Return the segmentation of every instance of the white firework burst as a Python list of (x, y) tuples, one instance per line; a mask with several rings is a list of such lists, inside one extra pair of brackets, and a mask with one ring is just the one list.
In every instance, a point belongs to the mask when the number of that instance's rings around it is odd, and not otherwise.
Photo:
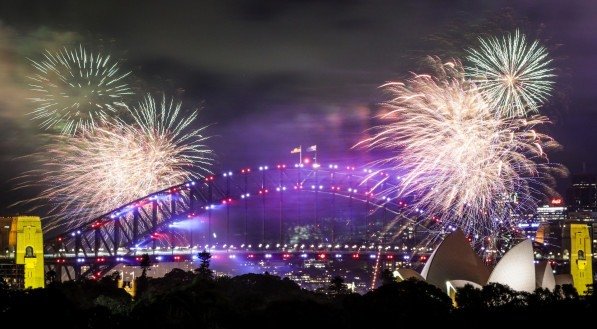
[(135, 122), (130, 125), (121, 121), (107, 122), (92, 128), (81, 128), (80, 132), (74, 136), (54, 136), (54, 142), (40, 153), (45, 168), (32, 174), (42, 174), (41, 181), (33, 183), (29, 181), (28, 185), (41, 185), (44, 189), (37, 201), (43, 201), (52, 207), (51, 211), (57, 220), (52, 226), (61, 225), (73, 226), (83, 223), (129, 202), (165, 188), (199, 177), (208, 172), (212, 161), (212, 151), (205, 143), (208, 138), (204, 133), (206, 126), (194, 127), (198, 114), (196, 110), (186, 117), (181, 114), (181, 104), (162, 98), (162, 102), (157, 102), (149, 95), (137, 106), (129, 111)]
[(479, 39), (480, 45), (478, 49), (469, 49), (467, 59), (469, 63), (465, 69), (466, 76), (475, 83), (486, 100), (498, 115), (508, 117), (525, 116), (530, 113), (537, 113), (539, 107), (547, 98), (552, 90), (554, 76), (546, 48), (539, 45), (538, 40), (528, 44), (525, 36), (517, 30), (514, 34), (510, 34), (502, 38)]
[(443, 66), (441, 78), (425, 75), (417, 75), (404, 83), (389, 83), (383, 86), (393, 98), (385, 104), (389, 112), (382, 117), (385, 123), (376, 128), (376, 134), (361, 143), (372, 149), (379, 149), (389, 153), (387, 157), (372, 164), (384, 168), (384, 172), (392, 171), (404, 173), (397, 187), (376, 192), (394, 197), (406, 197), (414, 200), (410, 205), (413, 210), (425, 210), (428, 217), (433, 218), (443, 227), (459, 227), (472, 236), (484, 236), (501, 227), (509, 228), (520, 209), (531, 209), (542, 193), (549, 191), (554, 173), (564, 171), (563, 166), (547, 163), (546, 150), (558, 147), (558, 143), (547, 135), (537, 132), (534, 128), (548, 123), (547, 117), (537, 116), (526, 118), (507, 118), (496, 116), (490, 104), (473, 84), (464, 80), (461, 66), (455, 62)]
[(65, 48), (55, 53), (46, 50), (43, 55), (43, 59), (31, 62), (35, 72), (30, 78), (30, 87), (34, 95), (32, 100), (36, 107), (31, 113), (34, 119), (39, 120), (41, 128), (56, 130), (64, 134), (74, 134), (80, 129), (95, 125), (116, 113), (118, 109), (124, 106), (123, 101), (125, 96), (133, 94), (125, 80), (131, 72), (121, 72), (118, 61), (112, 60), (110, 56), (86, 51), (83, 46), (71, 49)]

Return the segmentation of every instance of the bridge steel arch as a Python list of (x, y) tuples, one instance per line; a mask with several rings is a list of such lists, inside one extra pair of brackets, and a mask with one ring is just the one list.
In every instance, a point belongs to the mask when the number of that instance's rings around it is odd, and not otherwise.
[[(405, 201), (374, 193), (373, 186), (389, 187), (396, 184), (398, 178), (383, 172), (375, 174), (369, 169), (335, 165), (321, 166), (317, 165), (297, 165), (289, 168), (285, 165), (265, 166), (229, 171), (170, 187), (129, 203), (86, 223), (69, 229), (61, 234), (47, 237), (44, 244), (47, 268), (55, 271), (59, 279), (64, 271), (68, 278), (99, 277), (105, 274), (118, 264), (139, 258), (140, 254), (166, 248), (173, 254), (181, 247), (215, 249), (237, 252), (260, 252), (275, 245), (281, 253), (300, 249), (350, 251), (361, 248), (393, 244), (397, 250), (399, 242), (389, 240), (379, 228), (398, 217), (402, 223), (419, 224), (419, 219), (405, 212)], [(286, 229), (303, 225), (320, 228), (331, 224), (324, 221), (325, 212), (351, 211), (360, 204), (363, 214), (360, 219), (350, 215), (354, 227), (362, 228), (350, 236), (334, 237), (334, 228), (326, 230), (332, 235), (299, 244), (290, 242)], [(189, 244), (188, 237), (175, 234), (173, 226), (177, 222), (202, 218), (207, 233)], [(241, 234), (243, 241), (230, 242), (231, 221), (237, 225), (240, 220), (244, 229)], [(286, 199), (297, 206), (291, 223), (286, 217), (284, 204)], [(225, 237), (214, 238), (213, 230), (216, 224), (221, 228), (225, 221)], [(266, 212), (267, 205), (279, 204), (279, 212), (274, 216)], [(254, 214), (259, 204), (263, 208), (261, 223), (256, 223)], [(239, 209), (244, 215), (230, 217), (231, 209)], [(336, 210), (336, 200), (344, 199), (344, 205)], [(260, 232), (249, 232), (255, 225), (260, 226)], [(215, 214), (218, 210), (221, 215), (217, 221)]]

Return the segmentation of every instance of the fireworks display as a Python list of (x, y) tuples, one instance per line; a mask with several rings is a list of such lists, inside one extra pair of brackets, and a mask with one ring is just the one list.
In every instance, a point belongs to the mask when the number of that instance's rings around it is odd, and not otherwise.
[(57, 136), (54, 143), (44, 151), (45, 167), (42, 183), (46, 187), (41, 197), (54, 207), (53, 212), (59, 214), (59, 222), (72, 226), (92, 219), (115, 208), (156, 191), (181, 183), (195, 177), (201, 177), (203, 173), (210, 172), (207, 168), (211, 163), (212, 152), (205, 144), (207, 137), (203, 133), (206, 127), (192, 129), (191, 124), (197, 119), (197, 111), (186, 117), (180, 113), (181, 104), (163, 98), (161, 102), (156, 102), (151, 96), (147, 96), (138, 106), (130, 110), (135, 123), (129, 125), (120, 120), (92, 128), (83, 128), (76, 136)]
[(466, 74), (469, 79), (476, 84), (484, 98), (498, 115), (509, 117), (524, 116), (530, 113), (536, 113), (540, 104), (546, 100), (552, 89), (554, 75), (553, 70), (549, 65), (551, 61), (548, 57), (547, 50), (536, 41), (529, 44), (524, 35), (517, 31), (512, 35), (501, 38), (480, 39), (480, 49), (469, 49), (467, 59), (471, 63), (466, 68)]
[(533, 128), (547, 123), (547, 117), (535, 116), (527, 118), (507, 118), (496, 116), (492, 105), (473, 83), (466, 81), (461, 66), (457, 63), (444, 64), (436, 76), (416, 75), (404, 83), (389, 83), (384, 86), (393, 98), (385, 104), (389, 112), (382, 116), (386, 123), (378, 127), (376, 134), (363, 142), (371, 149), (380, 149), (392, 152), (390, 157), (377, 161), (375, 165), (398, 172), (406, 172), (397, 187), (379, 191), (391, 197), (411, 197), (414, 201), (411, 209), (425, 210), (426, 214), (436, 219), (438, 223), (462, 228), (467, 234), (484, 235), (500, 226), (505, 226), (514, 208), (534, 205), (534, 193), (547, 187), (553, 173), (561, 168), (546, 161), (545, 151), (559, 146), (550, 136), (536, 132)]
[(42, 128), (56, 130), (66, 134), (72, 134), (80, 129), (92, 126), (100, 121), (106, 120), (123, 106), (123, 97), (133, 93), (124, 80), (130, 73), (124, 73), (120, 70), (118, 62), (111, 59), (109, 55), (105, 56), (88, 52), (82, 46), (72, 49), (65, 48), (55, 53), (45, 51), (42, 61), (32, 61), (35, 72), (30, 78), (30, 87), (34, 94), (32, 100), (37, 107), (31, 113), (34, 119), (39, 120)]
[[(546, 152), (560, 146), (551, 137), (535, 129), (549, 123), (548, 117), (538, 115), (538, 109), (552, 91), (554, 75), (546, 49), (536, 42), (528, 43), (524, 35), (517, 31), (507, 37), (480, 39), (479, 49), (468, 49), (466, 68), (457, 61), (446, 63), (433, 60), (435, 71), (432, 75), (416, 75), (404, 82), (393, 82), (382, 86), (392, 97), (385, 105), (386, 112), (372, 137), (359, 143), (373, 150), (381, 150), (384, 157), (372, 163), (384, 173), (395, 172), (400, 174), (399, 184), (384, 184), (383, 180), (372, 188), (374, 194), (392, 198), (406, 198), (412, 210), (444, 228), (459, 227), (471, 236), (485, 236), (491, 232), (508, 230), (519, 214), (534, 207), (541, 196), (550, 192), (555, 175), (565, 169), (548, 161)], [(124, 81), (127, 76), (110, 57), (86, 52), (82, 46), (72, 50), (64, 49), (56, 53), (46, 52), (42, 61), (32, 62), (36, 72), (31, 78), (36, 107), (32, 114), (44, 128), (63, 133), (52, 137), (53, 141), (43, 152), (43, 177), (38, 183), (44, 187), (41, 199), (50, 204), (60, 223), (72, 226), (92, 219), (131, 201), (206, 173), (212, 161), (212, 152), (206, 145), (205, 127), (194, 128), (197, 112), (187, 116), (181, 114), (181, 104), (165, 98), (157, 101), (149, 94), (136, 106), (125, 106), (124, 97), (133, 93)]]

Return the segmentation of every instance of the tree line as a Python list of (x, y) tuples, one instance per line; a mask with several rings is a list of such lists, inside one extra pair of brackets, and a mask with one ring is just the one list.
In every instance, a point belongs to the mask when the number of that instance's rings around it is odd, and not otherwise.
[(134, 299), (122, 289), (117, 288), (118, 275), (110, 275), (98, 280), (84, 280), (49, 283), (45, 289), (14, 290), (0, 284), (0, 313), (5, 323), (21, 323), (25, 321), (41, 321), (51, 326), (66, 328), (309, 328), (379, 328), (411, 324), (426, 327), (431, 324), (469, 328), (533, 325), (558, 323), (562, 319), (577, 319), (586, 318), (597, 310), (597, 296), (580, 297), (571, 285), (559, 286), (553, 291), (538, 289), (533, 293), (518, 292), (499, 284), (490, 284), (478, 290), (469, 285), (457, 291), (456, 304), (443, 292), (434, 286), (421, 281), (411, 280), (397, 282), (385, 271), (380, 286), (363, 295), (351, 293), (339, 276), (332, 279), (329, 285), (315, 291), (305, 290), (290, 279), (267, 274), (247, 274), (234, 277), (215, 277), (209, 267), (210, 254), (200, 253), (200, 266), (195, 271), (173, 270), (161, 278), (148, 278), (147, 273), (151, 266), (149, 257), (142, 259), (143, 272), (137, 284), (138, 291)]

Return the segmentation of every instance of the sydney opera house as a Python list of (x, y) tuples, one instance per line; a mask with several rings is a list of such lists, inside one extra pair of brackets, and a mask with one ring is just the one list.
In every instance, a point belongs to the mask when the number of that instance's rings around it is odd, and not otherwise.
[(400, 281), (412, 278), (423, 280), (438, 287), (454, 298), (457, 289), (469, 284), (478, 288), (490, 283), (500, 283), (518, 291), (533, 292), (537, 288), (555, 289), (555, 285), (572, 284), (572, 276), (568, 274), (555, 275), (548, 261), (535, 262), (532, 241), (527, 239), (518, 244), (508, 251), (491, 271), (474, 252), (462, 231), (458, 230), (446, 236), (446, 237), (429, 258), (420, 274), (411, 269), (399, 269), (395, 273)]

